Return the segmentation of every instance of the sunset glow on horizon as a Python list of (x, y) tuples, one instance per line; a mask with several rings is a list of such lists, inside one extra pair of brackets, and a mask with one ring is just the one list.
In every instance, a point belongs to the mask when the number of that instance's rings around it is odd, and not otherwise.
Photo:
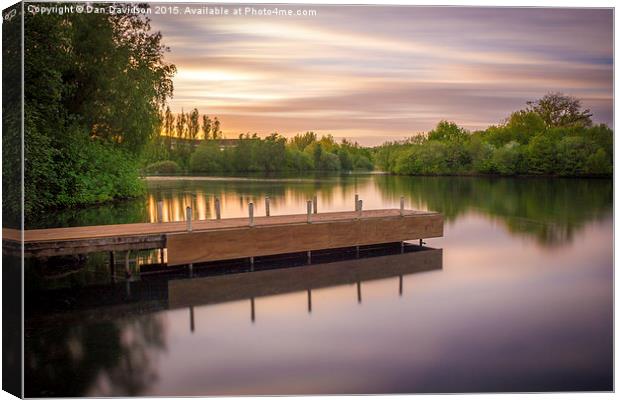
[(164, 58), (178, 67), (174, 80), (174, 97), (169, 103), (173, 112), (188, 111), (196, 106), (200, 113), (219, 117), (225, 137), (231, 138), (247, 132), (264, 136), (275, 131), (287, 137), (309, 131), (355, 140), (364, 145), (377, 145), (388, 140), (398, 140), (432, 128), (444, 118), (472, 130), (499, 123), (513, 112), (549, 92), (562, 92), (582, 99), (583, 105), (593, 111), (595, 123), (613, 124), (613, 11), (609, 9), (475, 8), (380, 6), (312, 6), (286, 5), (290, 9), (315, 9), (318, 15), (310, 17), (274, 17), (167, 15), (151, 15), (153, 29), (161, 31), (164, 43), (172, 49)]

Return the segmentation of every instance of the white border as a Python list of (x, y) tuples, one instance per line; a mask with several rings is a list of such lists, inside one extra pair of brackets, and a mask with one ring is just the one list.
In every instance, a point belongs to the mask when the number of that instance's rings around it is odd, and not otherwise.
[[(244, 1), (240, 0), (218, 1), (190, 0), (180, 1), (172, 0), (168, 1), (148, 1), (152, 3), (160, 2), (173, 3), (255, 3), (259, 4), (268, 3), (274, 3), (334, 5), (407, 5), (432, 6), (471, 6), (494, 7), (546, 7), (569, 8), (575, 7), (594, 8), (615, 8), (614, 2), (607, 0), (591, 0), (587, 1), (569, 0), (522, 0), (518, 1), (512, 0), (495, 1), (489, 0), (426, 0), (422, 2), (409, 0), (372, 1), (358, 0), (320, 0), (306, 1), (294, 0), (284, 1), (264, 0)], [(615, 397), (615, 393), (571, 393), (513, 394), (499, 394), (449, 395), (451, 399), (475, 399), (479, 398), (494, 399), (538, 399), (542, 398), (551, 400), (594, 399), (603, 399)], [(425, 400), (447, 395), (380, 395), (372, 397), (379, 399), (391, 399), (400, 400), (410, 398)], [(614, 388), (618, 383), (615, 365), (618, 353), (618, 348), (615, 344), (616, 323), (618, 315), (615, 299), (616, 276), (614, 272)], [(620, 201), (616, 195), (619, 179), (614, 173), (614, 211), (620, 206)], [(620, 94), (615, 84), (615, 78), (616, 66), (614, 57), (614, 126), (617, 116), (617, 111), (615, 98)], [(615, 265), (615, 255), (620, 243), (615, 234), (615, 211), (614, 214), (614, 267)], [(616, 165), (618, 152), (620, 148), (618, 141), (614, 140), (614, 165)], [(15, 1), (0, 0), (0, 7), (4, 9), (16, 3)], [(236, 399), (288, 398), (281, 396), (276, 397), (228, 397)], [(0, 400), (13, 399), (12, 395), (2, 391), (0, 395)], [(614, 56), (618, 45), (618, 33), (614, 28)], [(329, 398), (350, 399), (359, 398), (359, 396), (330, 396)], [(168, 399), (171, 397), (150, 397), (156, 399)], [(328, 398), (324, 396), (311, 396), (315, 398)], [(23, 320), (23, 298), (22, 300), (22, 322)], [(22, 326), (22, 345), (24, 331)], [(0, 381), (2, 367), (0, 363)], [(23, 165), (22, 167), (22, 183), (23, 181)]]

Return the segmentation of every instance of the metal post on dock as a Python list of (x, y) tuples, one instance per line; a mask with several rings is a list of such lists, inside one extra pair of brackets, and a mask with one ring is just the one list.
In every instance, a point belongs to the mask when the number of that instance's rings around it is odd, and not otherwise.
[(194, 314), (194, 310), (193, 306), (190, 306), (190, 330), (192, 334), (195, 330)]
[(311, 217), (312, 211), (312, 201), (308, 200), (307, 203), (307, 223), (311, 223), (312, 221)]
[(316, 195), (314, 196), (313, 197), (313, 213), (316, 214), (318, 213), (318, 200)]
[(355, 194), (355, 206), (354, 210), (357, 211), (358, 211), (359, 201), (359, 195), (357, 194)]
[(423, 242), (423, 239), (419, 239), (419, 245), (422, 246), (426, 243)]
[(217, 196), (215, 199), (215, 209), (216, 219), (219, 220), (221, 219), (221, 215), (220, 200)]
[(270, 215), (270, 200), (269, 196), (266, 196), (265, 199), (265, 213), (268, 218)]
[(249, 204), (249, 226), (254, 226), (254, 205), (251, 201)]
[(358, 218), (361, 218), (362, 216), (363, 206), (363, 202), (360, 198), (360, 200), (358, 200), (358, 209), (357, 207), (358, 214)]
[(308, 304), (308, 313), (311, 313), (312, 311), (312, 304), (311, 289), (309, 289), (307, 290)]
[(362, 302), (361, 282), (359, 280), (357, 283), (357, 299), (359, 304), (363, 303)]
[(158, 223), (162, 223), (163, 221), (163, 201), (158, 201), (157, 204), (157, 221)]
[(400, 216), (404, 216), (404, 202), (405, 204), (404, 196), (401, 196), (400, 199)]
[(186, 206), (186, 215), (187, 227), (187, 231), (190, 232), (192, 231), (192, 209), (189, 205), (187, 208)]
[(402, 296), (403, 292), (403, 276), (401, 275), (399, 275), (399, 296)]

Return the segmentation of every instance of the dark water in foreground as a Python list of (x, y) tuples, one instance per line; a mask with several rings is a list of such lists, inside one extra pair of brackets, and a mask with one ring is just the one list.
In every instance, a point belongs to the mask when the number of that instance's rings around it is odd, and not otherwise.
[[(213, 195), (222, 198), (223, 217), (247, 215), (247, 202), (254, 201), (261, 216), (264, 195), (270, 195), (272, 215), (304, 212), (306, 200), (317, 194), (320, 212), (352, 209), (355, 192), (364, 200), (364, 209), (397, 207), (401, 195), (407, 196), (407, 207), (440, 211), (445, 215), (445, 238), (427, 240), (427, 247), (409, 246), (402, 255), (398, 245), (363, 250), (359, 259), (347, 251), (317, 255), (307, 267), (302, 257), (261, 261), (251, 273), (245, 261), (195, 269), (192, 280), (183, 267), (174, 275), (143, 274), (126, 281), (122, 273), (124, 258), (119, 256), (113, 284), (105, 255), (94, 255), (83, 261), (27, 265), (25, 364), (27, 396), (51, 396), (406, 393), (441, 392), (612, 390), (613, 334), (612, 318), (613, 232), (611, 180), (441, 178), (423, 178), (361, 175), (357, 176), (270, 180), (201, 180), (151, 181), (146, 199), (73, 212), (61, 213), (37, 220), (38, 227), (154, 221), (157, 200), (164, 200), (166, 220), (182, 219), (185, 206), (191, 204), (197, 218), (213, 218)], [(148, 272), (156, 254), (145, 252), (130, 257), (132, 270)]]

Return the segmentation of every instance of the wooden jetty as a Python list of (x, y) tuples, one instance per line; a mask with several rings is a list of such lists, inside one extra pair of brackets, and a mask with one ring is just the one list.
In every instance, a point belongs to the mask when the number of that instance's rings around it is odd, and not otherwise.
[[(440, 213), (408, 210), (402, 209), (362, 210), (360, 201), (357, 211), (318, 213), (312, 212), (312, 202), (308, 202), (308, 214), (254, 217), (252, 203), (249, 218), (191, 220), (191, 208), (187, 210), (188, 220), (179, 222), (142, 223), (29, 230), (23, 231), (23, 249), (25, 257), (45, 257), (103, 252), (110, 252), (112, 259), (114, 252), (153, 249), (167, 249), (167, 264), (171, 266), (221, 260), (233, 259), (374, 244), (439, 237), (443, 236), (443, 218)], [(3, 228), (3, 253), (19, 255), (22, 249), (21, 231)]]

